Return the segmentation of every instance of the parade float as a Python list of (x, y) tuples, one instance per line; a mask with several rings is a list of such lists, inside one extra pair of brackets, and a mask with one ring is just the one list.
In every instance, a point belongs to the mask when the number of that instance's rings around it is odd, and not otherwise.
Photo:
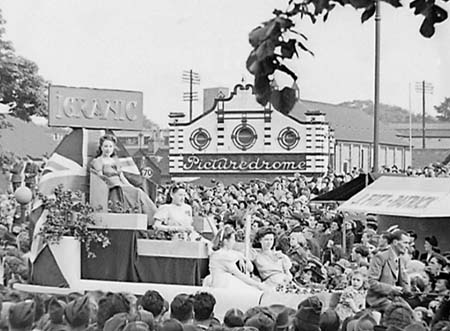
[[(141, 235), (147, 231), (147, 215), (133, 212), (121, 213), (114, 212), (108, 204), (108, 188), (103, 179), (89, 171), (89, 165), (95, 153), (100, 135), (104, 135), (106, 130), (140, 130), (142, 121), (142, 94), (138, 92), (49, 86), (49, 125), (71, 127), (72, 131), (63, 139), (49, 159), (39, 183), (40, 194), (33, 203), (33, 209), (29, 217), (34, 230), (31, 254), (31, 279), (29, 284), (15, 284), (16, 289), (29, 292), (63, 294), (95, 290), (132, 293), (141, 295), (150, 289), (157, 290), (170, 302), (174, 296), (180, 293), (194, 293), (207, 290), (217, 298), (216, 313), (221, 317), (230, 306), (244, 310), (260, 304), (273, 304), (280, 303), (295, 307), (307, 294), (290, 295), (275, 293), (266, 294), (258, 290), (202, 287), (202, 280), (208, 273), (208, 247), (204, 241), (156, 240)], [(151, 187), (151, 183), (141, 178), (138, 168), (123, 146), (119, 141), (117, 145), (117, 156), (124, 172), (133, 183), (144, 189)]]

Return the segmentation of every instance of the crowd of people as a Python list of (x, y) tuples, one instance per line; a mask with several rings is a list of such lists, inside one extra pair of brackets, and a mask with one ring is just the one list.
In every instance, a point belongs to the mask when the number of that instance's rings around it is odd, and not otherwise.
[[(282, 176), (270, 182), (256, 179), (243, 183), (227, 185), (215, 180), (208, 186), (177, 184), (159, 187), (155, 203), (158, 208), (154, 214), (147, 235), (151, 238), (181, 240), (203, 240), (210, 245), (210, 275), (204, 279), (204, 290), (194, 295), (178, 294), (170, 304), (157, 292), (151, 289), (141, 297), (127, 293), (105, 293), (99, 292), (75, 293), (65, 296), (54, 296), (22, 293), (11, 289), (14, 283), (27, 282), (30, 270), (27, 257), (30, 247), (30, 239), (26, 225), (17, 225), (18, 206), (12, 195), (0, 196), (1, 294), (0, 328), (12, 330), (118, 330), (193, 331), (197, 330), (274, 331), (287, 329), (297, 331), (365, 331), (390, 329), (388, 331), (450, 330), (450, 252), (440, 252), (438, 240), (433, 236), (426, 237), (424, 247), (416, 247), (415, 242), (420, 235), (409, 229), (392, 228), (380, 234), (375, 215), (368, 215), (359, 219), (336, 212), (336, 204), (319, 205), (312, 202), (312, 198), (332, 190), (358, 176), (363, 172), (355, 168), (348, 174), (334, 174), (310, 179), (298, 173), (291, 177)], [(208, 287), (247, 288), (260, 291), (290, 294), (308, 294), (309, 298), (300, 302), (296, 308), (277, 305), (254, 307), (244, 312), (233, 307), (219, 320), (214, 314), (216, 298), (207, 292)], [(403, 173), (414, 176), (448, 176), (447, 166), (436, 164), (419, 171), (408, 169)], [(330, 301), (325, 302), (315, 294), (329, 292)], [(393, 167), (384, 167), (383, 172), (403, 172)], [(244, 242), (250, 242), (252, 248), (244, 255)], [(11, 184), (15, 171), (13, 166), (3, 170), (11, 173)], [(199, 234), (205, 223), (209, 230)]]

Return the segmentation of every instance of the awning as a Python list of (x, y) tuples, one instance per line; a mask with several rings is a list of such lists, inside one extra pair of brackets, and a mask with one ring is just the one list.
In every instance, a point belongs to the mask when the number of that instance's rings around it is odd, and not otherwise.
[(337, 210), (358, 214), (365, 213), (425, 218), (426, 217), (450, 217), (450, 178), (393, 177), (387, 176), (383, 176), (363, 190), (341, 205)]
[(311, 202), (321, 202), (346, 201), (359, 192), (374, 181), (376, 178), (374, 175), (369, 173), (370, 174), (361, 174), (357, 177), (333, 190), (320, 195), (312, 199)]

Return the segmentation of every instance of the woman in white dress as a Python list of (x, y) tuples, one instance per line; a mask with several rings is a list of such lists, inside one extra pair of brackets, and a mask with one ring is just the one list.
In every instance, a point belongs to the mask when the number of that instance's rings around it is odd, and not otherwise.
[(205, 281), (205, 285), (217, 288), (227, 288), (249, 290), (254, 290), (256, 289), (263, 290), (267, 289), (265, 285), (253, 279), (245, 273), (246, 268), (249, 273), (252, 268), (251, 262), (246, 260), (243, 254), (233, 249), (235, 242), (235, 231), (231, 226), (227, 225), (218, 232), (213, 241), (213, 252), (210, 257), (209, 265), (210, 269), (210, 274)]
[(180, 232), (185, 232), (190, 233), (194, 231), (193, 224), (193, 215), (191, 206), (185, 203), (186, 193), (184, 186), (178, 185), (174, 185), (169, 189), (170, 202), (160, 206), (154, 216), (155, 221), (153, 226), (157, 230)]

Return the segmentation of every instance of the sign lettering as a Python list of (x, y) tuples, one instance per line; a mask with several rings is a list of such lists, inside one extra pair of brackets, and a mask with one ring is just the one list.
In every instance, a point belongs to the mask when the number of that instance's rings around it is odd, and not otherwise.
[(100, 89), (78, 88), (51, 85), (49, 88), (49, 125), (54, 126), (94, 128), (127, 129), (125, 130), (141, 130), (143, 122), (143, 98), (141, 92)]
[(260, 172), (279, 171), (292, 172), (306, 170), (306, 154), (282, 154), (278, 155), (270, 154), (232, 154), (226, 155), (204, 154), (200, 154), (198, 155), (184, 155), (183, 160), (183, 169), (187, 171), (209, 171), (214, 172), (239, 171)]
[(388, 208), (395, 208), (422, 209), (427, 207), (439, 198), (435, 196), (429, 196), (411, 195), (401, 194), (397, 195), (393, 194), (384, 194), (368, 193), (357, 199), (352, 202), (352, 204), (356, 204), (360, 206)]

